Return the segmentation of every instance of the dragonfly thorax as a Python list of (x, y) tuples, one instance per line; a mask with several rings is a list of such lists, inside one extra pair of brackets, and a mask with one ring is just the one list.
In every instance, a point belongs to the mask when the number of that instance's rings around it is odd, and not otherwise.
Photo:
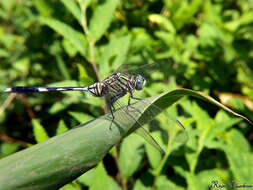
[(146, 83), (146, 82), (145, 78), (138, 74), (138, 75), (135, 76), (135, 89), (138, 90), (142, 90)]

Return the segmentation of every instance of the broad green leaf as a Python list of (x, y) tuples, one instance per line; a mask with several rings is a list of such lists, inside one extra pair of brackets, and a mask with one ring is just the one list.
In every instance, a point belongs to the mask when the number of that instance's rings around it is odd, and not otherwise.
[(1, 4), (5, 10), (6, 9), (8, 11), (9, 11), (14, 7), (16, 2), (14, 1), (16, 0), (4, 0), (0, 2), (2, 3)]
[(179, 4), (180, 8), (179, 7), (172, 17), (173, 21), (176, 24), (177, 28), (181, 28), (184, 24), (189, 22), (194, 16), (199, 9), (200, 7), (203, 3), (203, 1), (199, 0), (194, 0), (190, 1), (181, 1), (183, 2)]
[(75, 0), (61, 0), (61, 1), (64, 5), (71, 13), (76, 19), (80, 24), (81, 22), (81, 11), (76, 2), (78, 1)]
[(52, 18), (40, 17), (39, 20), (42, 24), (44, 24), (48, 26), (68, 40), (74, 45), (81, 55), (85, 57), (86, 56), (86, 52), (87, 42), (85, 36), (81, 33), (77, 31), (65, 23), (62, 22), (58, 20)]
[(57, 135), (62, 133), (68, 130), (68, 129), (65, 123), (64, 124), (64, 120), (60, 120), (59, 124), (58, 125), (56, 133)]
[(150, 186), (144, 185), (142, 181), (141, 180), (137, 180), (134, 185), (134, 186), (133, 190), (152, 190), (152, 187)]
[(44, 128), (39, 122), (38, 120), (34, 119), (32, 119), (33, 133), (37, 143), (39, 143), (49, 139), (49, 135), (48, 137), (47, 133)]
[(80, 7), (81, 7), (82, 12), (85, 14), (86, 12), (86, 10), (88, 7), (92, 2), (92, 0), (77, 0), (77, 2), (78, 2)]
[(92, 190), (96, 190), (101, 189), (108, 190), (109, 188), (108, 178), (109, 178), (104, 167), (103, 163), (101, 161), (96, 168), (94, 173), (92, 181), (89, 189)]
[(144, 154), (144, 151), (143, 146), (144, 148), (143, 140), (141, 137), (135, 134), (131, 134), (126, 138), (122, 141), (119, 157), (119, 165), (121, 174), (128, 178), (132, 176), (133, 174), (138, 168), (140, 164)]
[[(210, 117), (207, 113), (207, 112), (200, 108), (197, 103), (193, 102), (192, 109), (192, 114), (196, 119), (197, 128), (200, 129), (201, 133), (204, 133), (200, 135), (202, 135), (206, 136), (207, 134), (210, 130), (211, 126), (215, 125), (214, 124), (214, 122), (212, 118), (210, 118)], [(203, 137), (203, 140), (207, 138)]]
[(58, 190), (77, 190), (77, 188), (75, 188), (72, 184), (68, 184), (63, 187)]
[(51, 114), (55, 114), (65, 109), (72, 104), (77, 103), (78, 103), (78, 99), (74, 97), (70, 97), (68, 98), (64, 98), (60, 101), (58, 101), (52, 105), (50, 109), (49, 108), (49, 113)]
[(102, 162), (99, 163), (99, 164), (94, 170), (91, 181), (90, 180), (89, 189), (92, 190), (102, 189), (105, 190), (120, 190), (120, 189), (119, 185), (115, 182), (113, 178), (108, 175), (106, 171)]
[(76, 66), (78, 66), (79, 76), (80, 83), (81, 81), (83, 85), (88, 86), (94, 83), (94, 81), (88, 74), (87, 70), (83, 65), (79, 64)]
[(76, 56), (77, 52), (77, 50), (73, 44), (68, 40), (65, 38), (62, 40), (62, 45), (67, 54), (71, 57), (72, 57)]
[(35, 0), (34, 3), (35, 7), (36, 7), (40, 14), (40, 16), (44, 16), (47, 17), (51, 16), (51, 15), (53, 11), (52, 7), (49, 6), (51, 5), (48, 5), (46, 0)]
[(7, 57), (11, 56), (10, 55), (10, 54), (7, 50), (0, 48), (0, 58)]
[(108, 180), (107, 178), (109, 184), (109, 188), (107, 189), (112, 190), (121, 190), (121, 188), (118, 183), (114, 180), (115, 179), (110, 176), (108, 176)]
[(215, 121), (216, 123), (214, 127), (218, 129), (219, 130), (225, 130), (230, 128), (234, 125), (240, 122), (242, 120), (239, 118), (234, 118), (232, 117), (227, 113), (222, 110), (219, 110), (216, 115), (215, 117)]
[(173, 33), (174, 34), (176, 33), (176, 29), (175, 28), (169, 19), (161, 15), (157, 14), (150, 14), (152, 15), (148, 15), (150, 16), (148, 17), (151, 22), (156, 23), (159, 25), (160, 25), (164, 28), (169, 32)]
[(196, 177), (198, 180), (198, 182), (203, 188), (208, 187), (216, 188), (215, 184), (218, 185), (226, 185), (230, 180), (230, 171), (226, 169), (222, 169), (216, 168), (214, 169), (209, 169), (199, 172), (196, 176)]
[(24, 76), (28, 74), (30, 67), (30, 59), (27, 57), (23, 57), (23, 58), (18, 60), (13, 63), (13, 67), (19, 72), (21, 72)]
[(225, 147), (224, 145), (224, 150), (226, 154), (234, 176), (235, 176), (235, 181), (243, 182), (245, 181), (249, 184), (253, 184), (253, 180), (251, 176), (253, 175), (253, 167), (251, 163), (253, 157), (251, 152), (250, 151), (250, 146), (246, 139), (245, 138), (240, 132), (235, 129), (232, 129), (228, 134), (227, 139), (228, 143)]
[[(148, 143), (145, 143), (145, 146), (149, 162), (153, 169), (157, 168), (160, 163), (160, 162), (162, 158), (160, 152)], [(158, 143), (161, 147), (163, 145), (162, 140), (162, 139), (160, 131), (156, 131), (151, 133), (154, 138)], [(164, 148), (163, 148), (164, 150), (166, 149)]]
[(125, 60), (127, 56), (127, 53), (129, 49), (130, 43), (130, 37), (128, 34), (127, 36), (123, 36), (118, 38), (112, 39), (109, 44), (104, 47), (101, 57), (99, 70), (100, 70), (101, 73), (103, 78), (107, 77), (111, 70), (112, 69), (116, 70)]
[(60, 55), (58, 54), (55, 55), (57, 65), (60, 72), (63, 77), (62, 78), (66, 80), (70, 80), (71, 78), (70, 73), (69, 73), (66, 65), (64, 61)]
[[(104, 115), (85, 124), (85, 126), (73, 129), (49, 139), (49, 140), (43, 142), (21, 151), (4, 158), (0, 160), (0, 178), (1, 190), (5, 190), (22, 188), (28, 190), (33, 190), (56, 189), (61, 187), (75, 179), (98, 164), (109, 150), (116, 144), (120, 142), (125, 136), (138, 127), (134, 120), (128, 118), (122, 119), (121, 115), (122, 111), (121, 109), (128, 109), (124, 107), (114, 112), (115, 119), (110, 129), (111, 120), (110, 115)], [(150, 104), (156, 104), (159, 108), (164, 109), (170, 106), (184, 96), (188, 95), (202, 99), (215, 105), (234, 115), (242, 118), (250, 122), (247, 118), (234, 112), (205, 94), (191, 90), (185, 89), (178, 89), (173, 91), (164, 93), (156, 96), (145, 99), (145, 101), (140, 101), (132, 105), (136, 109), (141, 111), (131, 113), (134, 118), (138, 120), (143, 124), (151, 119), (146, 117), (145, 113)]]
[(156, 189), (159, 190), (167, 190), (169, 189), (182, 190), (185, 188), (178, 186), (180, 185), (177, 185), (168, 179), (167, 176), (163, 175), (161, 175), (157, 177), (156, 185)]
[(96, 7), (95, 11), (90, 21), (89, 28), (90, 35), (92, 36), (92, 41), (95, 42), (99, 40), (105, 33), (109, 27), (114, 15), (114, 12), (118, 3), (118, 0), (106, 0), (108, 1), (104, 1), (104, 3)]
[(2, 155), (3, 154), (5, 156), (6, 156), (13, 153), (17, 151), (19, 147), (18, 146), (17, 144), (10, 143), (4, 142), (6, 143), (2, 143), (0, 147), (0, 151)]
[(83, 123), (93, 119), (94, 118), (90, 115), (84, 113), (78, 112), (69, 112), (70, 115), (75, 118), (78, 122)]
[(191, 190), (199, 189), (203, 189), (207, 188), (209, 184), (205, 184), (199, 183), (199, 180), (197, 176), (192, 173), (186, 172), (186, 178), (188, 186), (188, 189)]
[(90, 186), (92, 182), (93, 177), (96, 170), (96, 168), (92, 168), (94, 169), (91, 169), (84, 174), (79, 177), (78, 177), (77, 181), (82, 184), (86, 186)]

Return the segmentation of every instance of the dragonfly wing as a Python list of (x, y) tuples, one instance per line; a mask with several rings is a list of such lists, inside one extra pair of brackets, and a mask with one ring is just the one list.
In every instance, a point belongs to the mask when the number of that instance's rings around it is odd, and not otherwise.
[[(127, 108), (129, 109), (121, 109), (121, 112), (120, 117), (125, 118), (132, 120), (132, 122), (130, 123), (138, 125), (137, 130), (135, 130), (136, 133), (141, 136), (150, 144), (155, 148), (162, 154), (160, 155), (164, 155), (165, 153), (158, 143), (157, 142), (150, 134), (148, 131), (143, 128), (141, 124), (136, 118), (136, 113), (138, 114), (142, 114), (140, 110), (135, 109), (134, 111), (133, 108)], [(119, 100), (114, 103), (118, 106), (121, 107), (122, 107)], [(131, 109), (131, 111), (129, 110)]]
[[(148, 109), (146, 111), (145, 109), (145, 114), (150, 120), (150, 121), (154, 119), (155, 117), (161, 113), (163, 113), (164, 119), (166, 121), (165, 123), (166, 131), (168, 131), (169, 139), (179, 143), (185, 143), (187, 142), (189, 138), (188, 134), (183, 125), (180, 121), (176, 119), (172, 116), (166, 111), (164, 111), (154, 104), (152, 104), (148, 103), (150, 104)], [(146, 101), (142, 99), (142, 100), (139, 101)]]
[(125, 73), (132, 75), (136, 75), (139, 74), (146, 78), (153, 72), (158, 71), (160, 68), (160, 64), (155, 62), (154, 63), (146, 64), (139, 66), (136, 65), (136, 66), (132, 64), (122, 64), (117, 70), (116, 68), (116, 72)]
[(150, 134), (145, 128), (141, 127), (139, 127), (135, 132), (139, 135), (143, 137), (148, 143), (158, 150), (161, 154), (162, 155), (166, 154), (165, 153), (163, 149), (161, 147), (157, 142)]

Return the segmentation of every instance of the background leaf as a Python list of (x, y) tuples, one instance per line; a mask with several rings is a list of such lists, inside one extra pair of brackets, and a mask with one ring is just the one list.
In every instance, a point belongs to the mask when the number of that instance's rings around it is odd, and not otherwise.
[(38, 120), (34, 119), (32, 120), (33, 130), (34, 136), (37, 142), (39, 143), (49, 139), (49, 137), (46, 132), (42, 125), (40, 124)]
[[(150, 97), (182, 87), (199, 91), (213, 97), (229, 108), (252, 120), (253, 80), (253, 69), (252, 65), (253, 45), (252, 25), (253, 21), (252, 0), (246, 1), (203, 1), (199, 0), (185, 1), (124, 1), (116, 0), (102, 1), (80, 0), (37, 0), (33, 1), (1, 0), (0, 7), (0, 161), (11, 158), (17, 152), (24, 149), (29, 150), (31, 146), (36, 148), (37, 141), (43, 141), (50, 137), (68, 135), (67, 129), (75, 128), (85, 121), (86, 125), (107, 112), (103, 98), (94, 97), (84, 92), (59, 92), (24, 94), (13, 94), (3, 93), (3, 89), (15, 86), (88, 86), (111, 75), (116, 69), (125, 67), (132, 68), (155, 62), (160, 65), (160, 69), (154, 70), (143, 67), (138, 74), (144, 75), (147, 82), (143, 90), (134, 92), (134, 97)], [(113, 136), (108, 136), (105, 141), (99, 141), (100, 146), (109, 144), (114, 147), (109, 151), (107, 147), (100, 156), (89, 160), (88, 165), (96, 159), (96, 164), (101, 163), (109, 188), (134, 189), (208, 189), (214, 180), (221, 185), (226, 185), (234, 181), (240, 185), (251, 181), (252, 139), (252, 128), (248, 122), (242, 118), (234, 117), (226, 108), (202, 94), (187, 90), (173, 92), (171, 99), (161, 98), (153, 103), (158, 104), (170, 117), (163, 113), (145, 126), (165, 151), (164, 157), (147, 142), (139, 142), (139, 138), (129, 137), (142, 154), (129, 168), (121, 165), (128, 155), (122, 151), (128, 137), (115, 147), (111, 140)], [(63, 189), (90, 189), (94, 173), (89, 171), (83, 174), (81, 161), (87, 149), (81, 150), (86, 137), (80, 134), (80, 141), (70, 135), (68, 144), (64, 145), (65, 139), (59, 140), (60, 147), (47, 151), (56, 141), (38, 150), (42, 154), (32, 153), (7, 168), (0, 178), (16, 174), (14, 170), (20, 167), (20, 172), (13, 178), (22, 180), (25, 172), (27, 175), (27, 183), (49, 183), (57, 175), (53, 170), (61, 171), (60, 178), (74, 171), (79, 174), (59, 180)], [(178, 129), (173, 121), (169, 120), (171, 117), (180, 121), (185, 126), (188, 142), (179, 143), (177, 133)], [(190, 97), (181, 97), (182, 92), (186, 95), (195, 95), (199, 98), (210, 101), (227, 111), (222, 110), (204, 101)], [(133, 120), (125, 115), (118, 117), (122, 124), (133, 124)], [(30, 172), (21, 171), (29, 160)], [(34, 118), (40, 129), (34, 134)], [(95, 144), (87, 156), (96, 154)], [(121, 98), (122, 105), (126, 105), (128, 96)], [(149, 108), (140, 120), (148, 119)], [(175, 103), (170, 107), (170, 101)], [(138, 128), (137, 124), (132, 129)]]
[[(114, 12), (118, 3), (118, 0), (109, 0), (107, 1), (106, 1), (102, 4), (98, 6), (97, 7), (91, 19), (89, 27), (89, 30), (92, 37), (92, 41), (95, 42), (99, 40), (105, 33), (109, 27), (111, 22), (112, 22)], [(101, 19), (102, 18), (104, 19)]]
[(70, 27), (66, 24), (52, 18), (44, 18), (42, 17), (38, 19), (42, 24), (46, 24), (47, 25), (67, 39), (74, 45), (81, 55), (85, 56), (86, 55), (86, 51), (87, 43), (85, 38), (84, 35)]

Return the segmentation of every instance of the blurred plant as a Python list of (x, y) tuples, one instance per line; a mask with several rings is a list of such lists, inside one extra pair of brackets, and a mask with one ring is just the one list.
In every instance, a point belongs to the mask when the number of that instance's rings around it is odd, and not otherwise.
[[(88, 85), (105, 77), (123, 63), (138, 65), (154, 61), (162, 63), (163, 67), (159, 73), (153, 73), (151, 85), (144, 92), (147, 97), (182, 86), (218, 96), (222, 102), (252, 119), (251, 107), (244, 107), (245, 99), (251, 102), (253, 97), (252, 84), (253, 34), (252, 30), (253, 20), (253, 1), (213, 1), (209, 0), (175, 1), (142, 0), (128, 1), (109, 0), (105, 1), (63, 0), (37, 0), (33, 1), (4, 0), (0, 1), (0, 70), (1, 88), (19, 85), (53, 86), (57, 85), (62, 86)], [(211, 181), (218, 180), (221, 185), (233, 180), (240, 184), (246, 183), (253, 185), (251, 177), (253, 169), (250, 164), (252, 160), (252, 133), (247, 124), (229, 116), (224, 112), (190, 98), (185, 98), (167, 110), (186, 126), (190, 138), (186, 145), (174, 148), (161, 162), (161, 157), (148, 145), (133, 134), (122, 141), (119, 152), (114, 147), (99, 166), (80, 177), (75, 184), (66, 185), (63, 189), (81, 189), (81, 185), (87, 186), (91, 189), (98, 189), (98, 179), (102, 184), (109, 183), (108, 188), (122, 189), (184, 189), (207, 189)], [(0, 158), (11, 154), (23, 147), (43, 141), (70, 128), (103, 114), (103, 102), (95, 98), (76, 92), (59, 94), (58, 93), (11, 97), (0, 109), (1, 133)], [(151, 126), (152, 135), (162, 144), (167, 145), (163, 140), (161, 131), (153, 127), (158, 122), (160, 129), (166, 130), (165, 116), (159, 116)], [(230, 93), (230, 102), (223, 102), (225, 93)], [(1, 102), (6, 101), (6, 96), (1, 96)]]

